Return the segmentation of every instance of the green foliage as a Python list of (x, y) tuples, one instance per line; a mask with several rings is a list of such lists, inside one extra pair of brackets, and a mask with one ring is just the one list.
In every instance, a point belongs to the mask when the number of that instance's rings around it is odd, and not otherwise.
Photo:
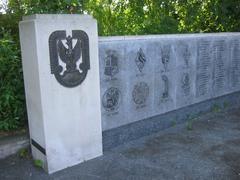
[(27, 158), (29, 155), (28, 149), (26, 148), (21, 149), (18, 153), (19, 157), (22, 158)]
[(240, 27), (239, 17), (240, 17), (240, 0), (133, 0), (129, 1), (125, 0), (90, 0), (85, 2), (84, 11), (90, 13), (98, 20), (99, 32), (100, 35), (108, 35), (151, 34), (174, 33), (197, 32), (212, 32), (235, 31), (239, 31)]
[(186, 126), (187, 130), (192, 131), (193, 129), (193, 125), (194, 121), (198, 120), (198, 117), (195, 115), (188, 115), (187, 120)]
[(177, 123), (176, 120), (173, 120), (171, 123), (171, 127), (175, 127)]
[(91, 14), (98, 20), (98, 30), (100, 36), (117, 35), (133, 35), (173, 33), (217, 32), (232, 31), (240, 31), (240, 0), (50, 0), (9, 0), (5, 14), (0, 14), (0, 105), (0, 130), (6, 130), (15, 129), (21, 126), (26, 122), (22, 72), (20, 59), (18, 23), (24, 15), (47, 13), (76, 13), (80, 14), (85, 13)]
[(180, 0), (176, 5), (177, 14), (179, 15), (179, 19), (180, 23), (179, 30), (183, 32), (213, 32), (234, 31), (239, 31), (240, 24), (237, 18), (240, 14), (240, 0)]
[(229, 103), (225, 101), (223, 104), (223, 108), (225, 109), (229, 107)]
[(235, 31), (239, 31), (240, 27), (240, 23), (239, 19), (240, 15), (240, 0), (133, 0), (129, 1), (125, 0), (50, 0), (9, 0), (7, 14), (0, 18), (4, 22), (9, 22), (2, 26), (3, 27), (7, 26), (7, 30), (11, 30), (15, 35), (17, 31), (17, 24), (23, 15), (39, 13), (85, 13), (92, 14), (97, 19), (98, 23), (99, 35), (124, 35), (147, 34), (177, 33), (194, 32), (212, 32)]
[(25, 116), (25, 110), (24, 93), (22, 73), (21, 62), (19, 56), (19, 49), (16, 44), (8, 34), (9, 33), (5, 33), (4, 37), (0, 41), (0, 130), (6, 130), (15, 129), (23, 125), (26, 119)]
[(147, 34), (172, 33), (178, 32), (178, 22), (173, 12), (174, 10), (169, 0), (169, 2), (165, 0), (155, 0), (151, 1), (149, 0), (133, 0), (129, 1), (123, 0), (118, 1), (110, 0), (101, 0), (103, 1), (95, 0), (90, 0), (85, 6), (85, 10), (94, 16), (98, 21), (99, 35), (124, 35)]
[(187, 121), (187, 122), (186, 126), (187, 130), (192, 131), (193, 129), (193, 121)]
[(43, 168), (43, 161), (38, 159), (35, 159), (34, 162), (34, 166), (38, 168)]
[(50, 0), (52, 1), (46, 0), (20, 0), (22, 1), (16, 0), (9, 0), (8, 7), (8, 12), (11, 12), (15, 14), (16, 15), (37, 14), (41, 14), (46, 13), (50, 14), (53, 13), (82, 13), (83, 5), (83, 0)]
[(214, 104), (211, 109), (213, 111), (211, 112), (217, 113), (221, 111), (221, 107), (217, 104)]

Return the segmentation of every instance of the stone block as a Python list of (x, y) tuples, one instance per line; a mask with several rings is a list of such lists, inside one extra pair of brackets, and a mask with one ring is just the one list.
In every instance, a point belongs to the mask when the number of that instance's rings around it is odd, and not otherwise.
[(238, 91), (240, 90), (240, 35), (234, 35), (236, 36), (231, 36), (229, 40), (229, 76), (229, 88), (231, 92)]
[(212, 45), (213, 41), (213, 38), (211, 37), (205, 38), (207, 37), (199, 37), (195, 40), (197, 40), (197, 49), (196, 68), (196, 87), (195, 102), (199, 102), (205, 100), (206, 100), (212, 97), (212, 86), (213, 82), (212, 82), (213, 62), (213, 58), (211, 50)]
[(97, 25), (96, 21), (91, 16), (85, 15), (35, 15), (25, 17), (20, 23), (20, 35), (22, 56), (25, 88), (31, 143), (33, 158), (41, 160), (48, 173), (52, 173), (65, 168), (96, 157), (102, 155), (102, 139), (101, 116), (100, 93), (99, 63), (98, 56), (98, 46)]
[(128, 72), (127, 67), (127, 62), (125, 58), (125, 49), (124, 44), (119, 41), (109, 42), (101, 42), (100, 40), (99, 46), (100, 72), (101, 96), (102, 124), (103, 130), (109, 129), (123, 125), (126, 120), (127, 116), (127, 109), (126, 105), (128, 100), (126, 91), (127, 89), (127, 82), (128, 78), (126, 73)]
[(176, 55), (176, 104), (176, 108), (178, 108), (189, 105), (193, 103), (194, 103), (195, 90), (196, 68), (196, 58), (197, 54), (196, 47), (196, 41), (191, 39), (191, 42), (189, 39), (191, 38), (182, 38), (178, 40), (174, 46)]
[(173, 45), (174, 43), (173, 39), (159, 39), (155, 44), (155, 57), (154, 90), (154, 102), (155, 114), (161, 114), (168, 111), (174, 110), (176, 107), (176, 93), (175, 95), (176, 87), (176, 78), (175, 80), (176, 74), (176, 57), (174, 47)]

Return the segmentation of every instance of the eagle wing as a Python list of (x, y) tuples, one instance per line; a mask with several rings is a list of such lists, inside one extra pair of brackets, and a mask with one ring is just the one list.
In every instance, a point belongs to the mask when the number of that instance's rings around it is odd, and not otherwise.
[(66, 51), (67, 53), (67, 49), (63, 44), (61, 40), (59, 40), (57, 44), (58, 44), (58, 50), (60, 58), (65, 64), (67, 60)]
[(74, 48), (73, 49), (73, 58), (76, 63), (80, 58), (81, 56), (81, 41), (78, 39), (76, 44)]

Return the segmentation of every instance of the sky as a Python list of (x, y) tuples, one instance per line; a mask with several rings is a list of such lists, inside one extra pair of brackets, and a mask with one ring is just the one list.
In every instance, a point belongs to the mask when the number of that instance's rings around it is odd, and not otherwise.
[(0, 13), (5, 13), (5, 10), (4, 9), (6, 8), (8, 0), (0, 0)]

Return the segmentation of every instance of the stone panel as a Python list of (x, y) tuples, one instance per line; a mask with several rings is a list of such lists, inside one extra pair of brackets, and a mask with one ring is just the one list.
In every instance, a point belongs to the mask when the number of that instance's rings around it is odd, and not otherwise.
[(196, 41), (194, 40), (189, 41), (189, 38), (184, 38), (186, 39), (181, 39), (177, 41), (174, 47), (175, 47), (176, 57), (176, 66), (177, 64), (176, 73), (176, 104), (177, 108), (192, 104), (194, 101), (195, 85), (196, 73), (195, 68), (196, 70)]
[(117, 127), (124, 124), (124, 120), (128, 117), (126, 115), (127, 107), (126, 109), (127, 101), (127, 83), (128, 79), (126, 75), (128, 72), (126, 64), (124, 43), (118, 41), (113, 42), (108, 42), (100, 43), (99, 46), (100, 68), (100, 72), (101, 94), (101, 101), (102, 107), (101, 105), (102, 115), (102, 126), (103, 130), (111, 128)]
[(224, 38), (220, 38), (215, 40), (214, 41), (212, 47), (213, 70), (213, 74), (212, 81), (213, 79), (212, 90), (212, 96), (215, 97), (228, 93), (228, 68), (229, 64), (228, 49), (227, 40), (224, 40)]
[(176, 57), (174, 48), (173, 43), (174, 45), (173, 41), (169, 40), (163, 40), (156, 42), (155, 47), (156, 54), (155, 67), (154, 81), (155, 85), (154, 92), (154, 102), (155, 114), (158, 114), (173, 110), (176, 108), (176, 96), (175, 92), (176, 90), (175, 81), (176, 73), (175, 75), (176, 67)]
[(235, 37), (237, 36), (233, 37), (232, 37), (230, 41), (230, 63), (229, 74), (230, 90), (233, 91), (240, 90), (240, 38), (239, 36)]
[(126, 65), (129, 71), (128, 76), (128, 91), (127, 95), (128, 103), (127, 107), (128, 109), (128, 123), (136, 121), (140, 119), (148, 118), (153, 115), (153, 96), (154, 80), (153, 76), (154, 72), (154, 45), (151, 41), (139, 40), (134, 41), (128, 41), (126, 44), (126, 54), (125, 58), (127, 61)]
[(197, 102), (208, 99), (211, 97), (212, 91), (212, 74), (213, 70), (212, 63), (211, 44), (212, 44), (211, 38), (199, 38), (201, 39), (197, 39), (197, 53), (196, 72), (196, 93), (195, 98), (196, 96), (196, 102)]
[[(113, 37), (101, 39), (100, 44), (104, 44), (111, 49), (115, 50), (123, 60), (122, 67), (122, 75), (120, 69), (119, 78), (113, 83), (107, 83), (102, 80), (104, 76), (101, 74), (101, 86), (106, 86), (113, 85), (121, 89), (122, 87), (124, 104), (123, 116), (116, 121), (111, 121), (115, 125), (104, 125), (105, 129), (112, 127), (117, 127), (121, 125), (130, 123), (167, 112), (193, 104), (197, 103), (227, 94), (233, 92), (240, 90), (240, 75), (239, 71), (240, 65), (240, 58), (239, 49), (240, 44), (238, 36), (234, 33), (222, 33), (220, 34), (203, 34), (181, 35), (166, 35), (126, 37)], [(103, 125), (105, 120), (103, 119)]]

